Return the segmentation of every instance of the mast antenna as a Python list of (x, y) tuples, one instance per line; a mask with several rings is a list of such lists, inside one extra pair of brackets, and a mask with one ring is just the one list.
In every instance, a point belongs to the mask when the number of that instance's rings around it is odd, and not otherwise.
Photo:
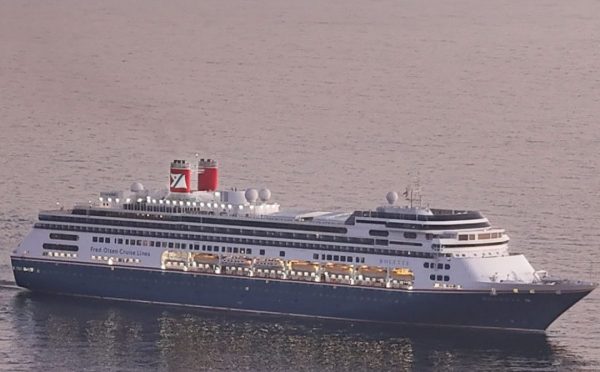
[(418, 175), (416, 176), (409, 174), (411, 181), (407, 186), (405, 192), (402, 194), (409, 203), (409, 207), (412, 208), (415, 206), (422, 207), (422, 200), (420, 180)]

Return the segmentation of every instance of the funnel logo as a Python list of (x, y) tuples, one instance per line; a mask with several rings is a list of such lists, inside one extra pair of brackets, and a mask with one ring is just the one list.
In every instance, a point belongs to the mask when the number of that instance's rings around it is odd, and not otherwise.
[(170, 176), (171, 181), (170, 186), (173, 189), (187, 189), (187, 186), (185, 174), (173, 174), (173, 172)]

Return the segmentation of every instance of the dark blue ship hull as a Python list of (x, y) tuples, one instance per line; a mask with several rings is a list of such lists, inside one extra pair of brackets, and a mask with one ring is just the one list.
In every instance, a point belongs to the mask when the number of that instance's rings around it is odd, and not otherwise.
[(186, 272), (130, 268), (125, 267), (30, 259), (12, 257), (13, 269), (17, 285), (35, 291), (72, 295), (232, 310), (373, 322), (408, 324), (507, 329), (529, 331), (543, 331), (561, 314), (589, 293), (594, 288), (583, 288), (558, 294), (554, 291), (529, 293), (496, 292), (495, 296), (486, 291), (442, 290), (420, 291), (376, 288), (291, 281)]

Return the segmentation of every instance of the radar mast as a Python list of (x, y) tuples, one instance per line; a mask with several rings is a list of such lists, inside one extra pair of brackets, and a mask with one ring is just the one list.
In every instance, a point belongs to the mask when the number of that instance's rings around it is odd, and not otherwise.
[(412, 175), (410, 183), (406, 187), (405, 192), (402, 194), (409, 203), (409, 207), (412, 208), (415, 206), (422, 207), (422, 202), (421, 185), (419, 177)]

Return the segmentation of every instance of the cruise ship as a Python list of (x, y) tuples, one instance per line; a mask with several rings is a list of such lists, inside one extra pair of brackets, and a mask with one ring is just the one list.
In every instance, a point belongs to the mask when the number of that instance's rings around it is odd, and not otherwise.
[(102, 192), (97, 201), (41, 212), (31, 231), (11, 254), (12, 266), (17, 285), (30, 290), (55, 294), (246, 312), (381, 323), (495, 329), (540, 332), (595, 288), (595, 283), (557, 278), (532, 267), (524, 255), (509, 252), (509, 238), (504, 229), (495, 227), (479, 211), (434, 209), (417, 202), (417, 189), (408, 187), (400, 204), (397, 192), (388, 193), (383, 204), (373, 209), (348, 212), (285, 210), (272, 200), (269, 189), (218, 190), (218, 163), (210, 158), (196, 161), (175, 160), (170, 164), (170, 187), (160, 190), (148, 190), (139, 182), (132, 183), (130, 190)]

